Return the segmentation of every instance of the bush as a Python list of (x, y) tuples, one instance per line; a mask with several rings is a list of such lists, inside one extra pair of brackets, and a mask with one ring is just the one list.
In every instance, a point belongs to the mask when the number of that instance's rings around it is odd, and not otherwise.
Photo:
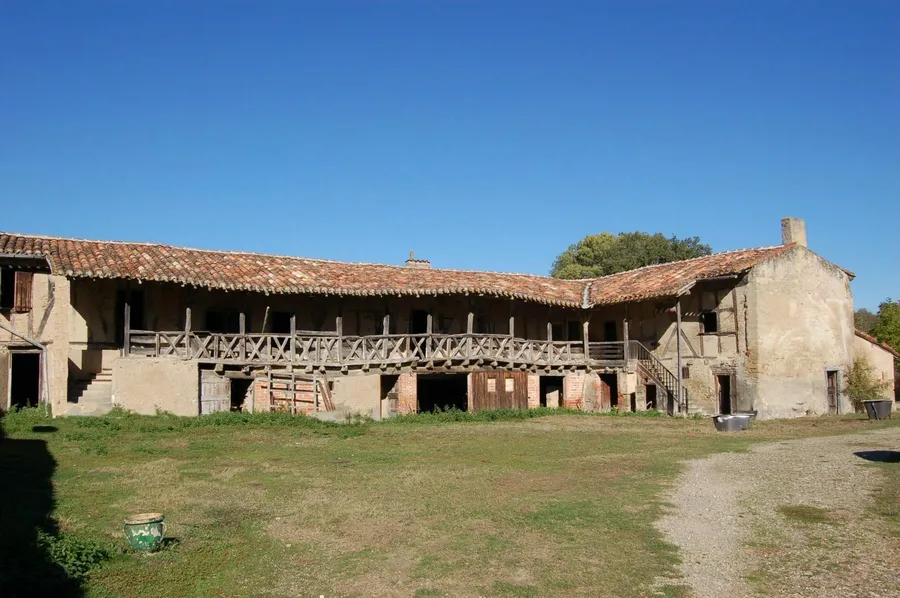
[(110, 558), (110, 552), (98, 543), (69, 534), (65, 534), (59, 537), (47, 533), (43, 531), (38, 531), (38, 542), (45, 551), (50, 561), (62, 569), (68, 577), (74, 580), (83, 580), (92, 570)]
[(852, 401), (855, 411), (860, 412), (864, 410), (863, 402), (867, 400), (878, 400), (886, 398), (884, 391), (888, 389), (889, 383), (878, 379), (873, 366), (863, 357), (857, 357), (847, 373), (846, 392)]

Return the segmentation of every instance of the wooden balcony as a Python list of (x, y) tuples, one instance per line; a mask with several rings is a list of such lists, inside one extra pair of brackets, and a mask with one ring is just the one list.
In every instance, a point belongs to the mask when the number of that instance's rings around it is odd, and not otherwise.
[(289, 366), (319, 371), (384, 369), (399, 370), (439, 367), (495, 367), (527, 369), (581, 369), (597, 367), (622, 367), (626, 361), (626, 342), (600, 342), (532, 340), (505, 335), (467, 333), (463, 334), (406, 334), (359, 336), (343, 336), (326, 332), (286, 334), (227, 334), (196, 331), (152, 331), (128, 330), (125, 356), (183, 359), (209, 363), (245, 366)]

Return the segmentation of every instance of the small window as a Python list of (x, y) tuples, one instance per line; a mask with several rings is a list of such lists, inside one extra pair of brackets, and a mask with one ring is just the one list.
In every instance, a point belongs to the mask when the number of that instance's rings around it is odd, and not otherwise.
[(700, 315), (700, 319), (703, 333), (718, 333), (718, 314), (714, 311), (703, 311)]
[(567, 325), (568, 339), (566, 340), (573, 341), (582, 341), (582, 336), (583, 328), (581, 322), (575, 321), (568, 321)]
[(453, 317), (441, 315), (438, 319), (438, 332), (444, 334), (449, 334), (451, 330), (454, 321)]
[(490, 393), (496, 393), (496, 379), (490, 377), (487, 381), (487, 392)]
[(563, 334), (564, 330), (562, 323), (553, 323), (551, 327), (552, 331), (552, 337), (554, 341), (560, 341), (564, 340)]
[(0, 268), (0, 309), (5, 310), (9, 310), (13, 308), (15, 301), (15, 271), (10, 268)]
[(515, 382), (513, 378), (506, 378), (505, 381), (505, 392), (509, 393), (514, 392), (515, 388)]
[(236, 333), (240, 332), (240, 312), (208, 311), (206, 314), (206, 327), (207, 331), (215, 333)]

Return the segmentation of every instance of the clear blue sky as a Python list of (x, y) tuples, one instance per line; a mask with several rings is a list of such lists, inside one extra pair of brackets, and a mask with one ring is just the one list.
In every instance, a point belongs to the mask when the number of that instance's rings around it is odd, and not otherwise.
[(778, 244), (781, 216), (806, 218), (811, 249), (859, 274), (854, 284), (858, 305), (874, 308), (881, 299), (900, 294), (900, 3), (892, 0), (662, 1), (263, 1), (59, 1), (0, 1), (0, 230), (107, 239), (144, 240), (207, 248), (249, 250), (345, 260), (401, 263), (411, 248), (440, 267), (547, 273), (555, 255), (586, 234), (639, 230), (700, 237), (718, 250)]

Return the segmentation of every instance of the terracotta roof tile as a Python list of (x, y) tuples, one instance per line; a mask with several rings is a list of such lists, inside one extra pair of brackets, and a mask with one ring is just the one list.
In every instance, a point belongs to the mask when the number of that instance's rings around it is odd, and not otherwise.
[(892, 347), (886, 343), (878, 341), (878, 339), (858, 329), (855, 329), (855, 334), (859, 337), (888, 352), (898, 359), (900, 359), (900, 352), (897, 351)]
[(0, 254), (32, 255), (46, 258), (53, 273), (73, 278), (114, 278), (170, 282), (214, 289), (241, 290), (271, 293), (381, 296), (386, 295), (418, 295), (481, 294), (570, 307), (611, 304), (673, 295), (696, 280), (744, 272), (761, 261), (788, 251), (791, 245), (726, 252), (695, 259), (647, 267), (596, 279), (582, 280), (562, 280), (542, 276), (353, 263), (248, 253), (190, 249), (158, 244), (83, 240), (0, 233)]
[(706, 279), (741, 273), (751, 268), (762, 261), (789, 251), (793, 246), (781, 246), (730, 251), (687, 260), (650, 266), (595, 279), (590, 282), (589, 300), (592, 305), (603, 305), (675, 295), (682, 289), (698, 280)]

